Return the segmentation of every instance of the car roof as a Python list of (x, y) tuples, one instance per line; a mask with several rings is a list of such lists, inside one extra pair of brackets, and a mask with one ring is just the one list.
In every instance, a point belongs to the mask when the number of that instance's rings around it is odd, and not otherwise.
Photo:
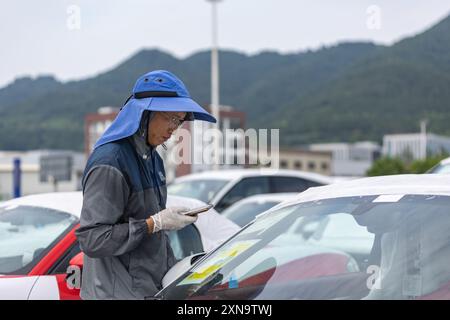
[(230, 169), (224, 170), (206, 171), (195, 173), (180, 177), (176, 178), (173, 182), (178, 182), (194, 180), (201, 179), (219, 179), (231, 181), (245, 177), (264, 175), (272, 175), (289, 176), (298, 177), (322, 183), (327, 184), (334, 182), (334, 179), (330, 177), (315, 173), (301, 171), (280, 169), (272, 169), (262, 168), (260, 169)]
[(79, 192), (60, 192), (37, 194), (25, 196), (18, 198), (6, 201), (0, 205), (3, 207), (10, 206), (21, 205), (25, 205), (48, 208), (69, 213), (77, 217), (81, 217), (80, 216), (82, 205), (82, 195), (81, 191)]
[(439, 164), (442, 165), (446, 165), (450, 164), (450, 157), (446, 158), (442, 160), (441, 160)]
[(167, 195), (167, 200), (166, 207), (176, 206), (180, 206), (180, 205), (192, 208), (198, 207), (207, 205), (206, 204), (206, 203), (200, 200), (192, 198), (182, 196), (172, 195)]
[(295, 199), (297, 197), (298, 193), (268, 193), (266, 194), (260, 194), (247, 197), (235, 203), (235, 204), (240, 203), (247, 203), (265, 201), (272, 201), (281, 202)]
[(396, 175), (372, 177), (358, 179), (341, 182), (325, 186), (311, 188), (299, 194), (294, 200), (283, 203), (283, 206), (288, 204), (343, 197), (375, 195), (398, 195), (411, 194), (434, 195), (439, 195), (450, 196), (450, 180), (447, 175), (425, 174), (409, 174), (405, 175)]

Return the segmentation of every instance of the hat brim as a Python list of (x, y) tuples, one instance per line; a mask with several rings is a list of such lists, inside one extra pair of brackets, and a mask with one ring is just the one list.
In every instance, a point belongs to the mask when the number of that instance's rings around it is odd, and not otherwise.
[(152, 98), (134, 99), (130, 99), (118, 114), (116, 118), (96, 143), (94, 149), (106, 143), (119, 140), (133, 135), (138, 129), (144, 110), (167, 112), (191, 112), (196, 120), (201, 120), (216, 123), (216, 119), (194, 101), (190, 98), (174, 97), (150, 97)]
[(193, 113), (195, 120), (200, 120), (215, 123), (217, 122), (215, 118), (198, 104), (190, 98), (182, 97), (151, 97), (153, 98), (138, 99), (141, 100), (148, 100), (149, 105), (145, 108), (148, 110), (166, 112), (189, 112)]

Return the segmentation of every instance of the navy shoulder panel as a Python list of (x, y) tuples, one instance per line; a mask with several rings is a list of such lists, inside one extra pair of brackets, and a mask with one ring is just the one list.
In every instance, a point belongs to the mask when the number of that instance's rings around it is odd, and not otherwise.
[[(92, 168), (101, 165), (106, 165), (114, 167), (122, 173), (129, 186), (133, 191), (138, 192), (150, 188), (158, 187), (165, 184), (165, 175), (163, 161), (156, 152), (151, 157), (155, 157), (156, 154), (156, 159), (152, 159), (144, 160), (139, 157), (134, 147), (128, 138), (104, 144), (95, 149), (89, 158), (83, 176), (83, 185), (86, 178)], [(155, 167), (151, 166), (153, 161), (155, 162)]]
[(133, 150), (127, 142), (126, 139), (116, 141), (112, 142), (102, 145), (94, 150), (90, 156), (87, 162), (84, 172), (83, 177), (83, 182), (90, 170), (95, 167), (101, 165), (106, 165), (114, 167), (120, 171), (125, 175), (126, 169), (124, 165), (127, 157), (128, 158), (133, 154)]
[(93, 167), (100, 165), (109, 165), (115, 167), (120, 170), (119, 162), (119, 158), (123, 155), (123, 141), (117, 141), (105, 144), (95, 149), (90, 156), (88, 160), (86, 165), (85, 172), (86, 173)]

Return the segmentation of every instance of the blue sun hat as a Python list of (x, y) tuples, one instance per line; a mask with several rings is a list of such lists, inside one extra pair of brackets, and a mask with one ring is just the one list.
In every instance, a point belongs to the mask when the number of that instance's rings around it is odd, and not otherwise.
[(131, 95), (115, 119), (102, 136), (95, 144), (94, 149), (109, 142), (116, 141), (131, 136), (138, 130), (142, 115), (145, 110), (151, 111), (174, 112), (185, 112), (189, 115), (192, 115), (185, 120), (199, 120), (216, 123), (216, 119), (191, 98), (189, 93), (182, 81), (172, 73), (164, 70), (156, 70), (143, 75), (136, 82)]

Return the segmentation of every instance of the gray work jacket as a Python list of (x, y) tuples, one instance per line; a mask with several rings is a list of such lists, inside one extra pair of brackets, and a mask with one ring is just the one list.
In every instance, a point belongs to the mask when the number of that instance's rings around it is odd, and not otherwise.
[(176, 262), (165, 231), (149, 234), (146, 219), (165, 208), (166, 198), (165, 174), (162, 160), (155, 149), (148, 147), (138, 135), (105, 144), (94, 150), (88, 161), (83, 178), (83, 204), (79, 229), (75, 232), (85, 256), (82, 276), (81, 299), (142, 299), (147, 296), (152, 296), (161, 289), (162, 278), (171, 266)]

